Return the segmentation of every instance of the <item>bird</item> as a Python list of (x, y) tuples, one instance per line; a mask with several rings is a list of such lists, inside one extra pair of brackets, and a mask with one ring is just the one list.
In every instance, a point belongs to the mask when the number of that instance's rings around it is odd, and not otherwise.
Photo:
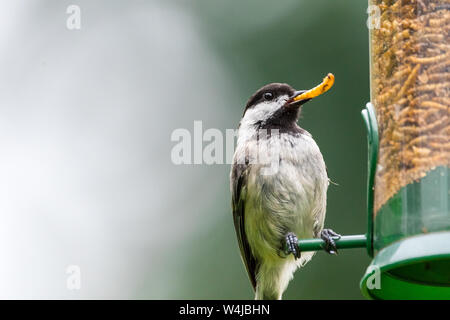
[(324, 250), (331, 254), (337, 254), (336, 241), (341, 236), (331, 229), (324, 229), (328, 187), (330, 182), (322, 153), (311, 134), (297, 124), (303, 105), (310, 100), (328, 90), (334, 84), (334, 77), (330, 72), (321, 84), (310, 90), (297, 91), (285, 83), (272, 83), (264, 86), (255, 92), (246, 103), (243, 115), (239, 123), (236, 146), (230, 173), (230, 183), (232, 203), (233, 219), (241, 256), (255, 293), (255, 300), (280, 300), (296, 270), (311, 260), (315, 252), (300, 252), (297, 239), (310, 238), (320, 238), (324, 240)]

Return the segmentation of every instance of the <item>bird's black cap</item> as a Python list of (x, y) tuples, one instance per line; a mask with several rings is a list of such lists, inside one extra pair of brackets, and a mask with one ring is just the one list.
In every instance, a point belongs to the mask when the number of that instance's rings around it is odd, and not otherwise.
[(251, 96), (246, 105), (244, 113), (245, 115), (245, 111), (255, 105), (264, 100), (264, 95), (267, 93), (271, 93), (275, 99), (281, 95), (285, 95), (292, 96), (296, 92), (290, 85), (283, 83), (272, 83), (264, 86), (258, 90)]

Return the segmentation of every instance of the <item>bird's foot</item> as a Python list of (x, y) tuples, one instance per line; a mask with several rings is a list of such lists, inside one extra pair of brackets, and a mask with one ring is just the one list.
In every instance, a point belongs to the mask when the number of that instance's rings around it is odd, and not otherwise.
[(325, 243), (324, 250), (330, 254), (337, 254), (337, 249), (335, 241), (336, 240), (340, 239), (341, 235), (337, 234), (337, 233), (330, 229), (323, 229), (320, 235), (321, 239), (323, 239)]
[(292, 253), (296, 260), (297, 259), (301, 257), (301, 253), (300, 250), (298, 246), (298, 239), (296, 235), (294, 233), (290, 232), (286, 234), (285, 238), (286, 248), (287, 246), (286, 253), (288, 255)]

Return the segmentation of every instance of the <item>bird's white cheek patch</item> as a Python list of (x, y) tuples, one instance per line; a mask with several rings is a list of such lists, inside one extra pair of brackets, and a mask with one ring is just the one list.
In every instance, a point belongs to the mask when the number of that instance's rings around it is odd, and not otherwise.
[(274, 101), (262, 102), (247, 111), (245, 115), (242, 120), (241, 125), (253, 125), (258, 122), (262, 122), (266, 121), (280, 108), (286, 103), (289, 96), (285, 95), (280, 97)]
[(262, 103), (247, 111), (245, 117), (244, 115), (243, 121), (249, 124), (254, 124), (261, 121), (266, 121), (279, 107), (277, 103)]

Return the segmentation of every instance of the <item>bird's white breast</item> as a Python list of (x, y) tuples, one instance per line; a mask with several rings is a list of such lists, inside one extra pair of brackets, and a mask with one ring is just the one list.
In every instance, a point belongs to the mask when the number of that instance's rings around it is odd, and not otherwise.
[[(268, 153), (275, 154), (279, 166), (260, 163), (253, 158), (254, 163), (250, 165), (247, 180), (247, 185), (245, 199), (245, 229), (249, 243), (254, 255), (264, 259), (280, 259), (279, 251), (282, 240), (287, 232), (293, 232), (300, 238), (309, 238), (315, 236), (314, 232), (322, 229), (325, 215), (326, 201), (326, 193), (328, 181), (324, 160), (317, 145), (309, 133), (305, 132), (301, 134), (294, 135), (287, 133), (283, 133), (268, 139), (255, 139), (255, 135), (248, 131), (242, 132), (244, 128), (241, 127), (235, 156), (235, 160), (244, 161), (244, 158), (255, 154)], [(274, 160), (270, 155), (270, 161)]]

